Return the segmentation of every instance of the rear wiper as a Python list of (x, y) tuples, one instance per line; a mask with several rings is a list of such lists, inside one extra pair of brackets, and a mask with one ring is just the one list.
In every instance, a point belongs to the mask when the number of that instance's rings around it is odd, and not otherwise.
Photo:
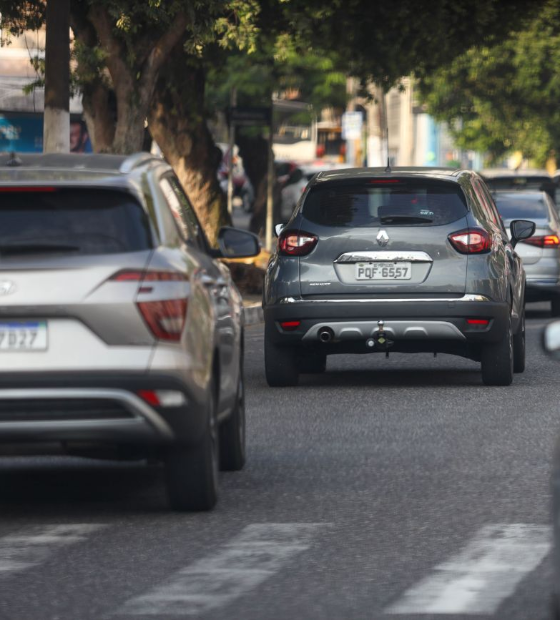
[(62, 244), (38, 244), (13, 244), (4, 246), (0, 246), (0, 255), (21, 254), (33, 254), (48, 253), (52, 252), (55, 253), (78, 252), (81, 248), (77, 246)]
[(429, 223), (434, 222), (432, 218), (424, 216), (406, 215), (400, 215), (397, 214), (393, 215), (382, 216), (380, 219), (381, 223), (385, 224), (396, 223), (412, 223), (410, 224), (419, 223)]

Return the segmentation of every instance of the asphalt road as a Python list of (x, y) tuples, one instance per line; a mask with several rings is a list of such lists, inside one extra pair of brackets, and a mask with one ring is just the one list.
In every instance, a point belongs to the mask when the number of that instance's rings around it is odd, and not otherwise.
[(528, 323), (528, 370), (508, 388), (483, 387), (477, 364), (445, 355), (330, 357), (326, 375), (306, 377), (295, 389), (268, 389), (263, 375), (262, 326), (250, 327), (247, 336), (249, 462), (245, 472), (223, 475), (220, 504), (212, 514), (180, 515), (167, 511), (160, 468), (59, 458), (5, 458), (0, 461), (0, 620), (102, 620), (112, 618), (200, 618), (204, 620), (434, 618), (449, 620), (471, 617), (535, 620), (546, 619), (551, 580), (549, 544), (549, 474), (551, 449), (560, 426), (559, 401), (560, 365), (547, 359), (540, 350), (540, 332), (549, 319), (543, 305), (531, 308)]

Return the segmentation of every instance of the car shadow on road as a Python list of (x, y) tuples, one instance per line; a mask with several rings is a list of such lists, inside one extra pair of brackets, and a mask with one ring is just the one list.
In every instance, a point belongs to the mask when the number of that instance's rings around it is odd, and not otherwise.
[(27, 458), (0, 457), (0, 512), (4, 518), (21, 516), (28, 518), (33, 515), (48, 516), (64, 515), (71, 518), (84, 517), (91, 518), (92, 514), (147, 513), (160, 513), (169, 511), (164, 494), (162, 469), (142, 463), (129, 463), (103, 462), (67, 457), (37, 457), (32, 460)]

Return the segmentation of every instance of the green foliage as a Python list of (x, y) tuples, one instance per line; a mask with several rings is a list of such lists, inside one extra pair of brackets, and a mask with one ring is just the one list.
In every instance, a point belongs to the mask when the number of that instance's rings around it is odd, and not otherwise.
[(558, 105), (560, 98), (560, 1), (550, 0), (535, 18), (526, 21), (522, 30), (509, 36), (503, 43), (491, 46), (479, 46), (471, 48), (452, 63), (421, 81), (422, 96), (430, 113), (440, 120), (448, 122), (459, 145), (465, 148), (488, 152), (494, 161), (510, 151), (519, 150), (542, 166), (552, 154), (560, 151), (560, 109)]

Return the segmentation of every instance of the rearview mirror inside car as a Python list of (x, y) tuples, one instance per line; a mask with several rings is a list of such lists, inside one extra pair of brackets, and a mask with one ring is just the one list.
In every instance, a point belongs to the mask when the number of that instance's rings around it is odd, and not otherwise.
[(513, 220), (510, 225), (510, 229), (512, 240), (512, 244), (514, 248), (518, 241), (529, 238), (534, 234), (536, 226), (534, 222), (527, 220)]
[(219, 232), (218, 239), (218, 245), (222, 258), (243, 258), (255, 256), (260, 253), (260, 243), (257, 236), (250, 232), (231, 227), (222, 227)]
[(555, 321), (546, 326), (543, 333), (543, 349), (549, 354), (556, 359), (560, 359), (560, 321)]

